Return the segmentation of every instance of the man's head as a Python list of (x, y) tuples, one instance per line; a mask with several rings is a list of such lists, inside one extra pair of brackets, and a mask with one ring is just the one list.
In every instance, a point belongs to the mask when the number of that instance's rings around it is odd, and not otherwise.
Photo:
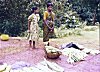
[(34, 6), (32, 9), (32, 12), (37, 14), (38, 12), (39, 14), (39, 7)]
[(53, 7), (52, 3), (47, 3), (47, 7), (48, 11), (52, 11), (52, 5)]

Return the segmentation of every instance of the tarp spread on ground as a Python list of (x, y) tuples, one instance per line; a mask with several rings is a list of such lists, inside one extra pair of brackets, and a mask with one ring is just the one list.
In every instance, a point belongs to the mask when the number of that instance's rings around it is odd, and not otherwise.
[(72, 48), (72, 47), (76, 49), (79, 49), (80, 50), (84, 48), (84, 46), (77, 43), (71, 42), (70, 43), (66, 43), (61, 45), (60, 48), (63, 49), (68, 48)]
[(54, 47), (50, 46), (45, 46), (45, 51), (46, 57), (51, 59), (55, 59), (59, 58), (59, 57), (61, 54), (60, 50)]
[[(47, 61), (46, 59), (44, 59), (45, 60), (39, 63), (36, 65), (35, 66), (32, 66), (31, 65), (25, 62), (22, 61), (14, 63), (14, 64), (8, 67), (7, 63), (5, 67), (2, 67), (2, 70), (0, 72), (64, 72), (64, 69), (61, 67), (59, 65), (53, 62), (49, 62), (49, 61)], [(7, 67), (8, 67), (8, 68)], [(0, 69), (1, 69), (1, 68)]]

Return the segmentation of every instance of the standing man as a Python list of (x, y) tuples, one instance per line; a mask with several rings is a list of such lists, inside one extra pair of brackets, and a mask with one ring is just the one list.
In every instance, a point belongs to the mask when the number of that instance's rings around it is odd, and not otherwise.
[(54, 35), (54, 19), (55, 15), (53, 11), (52, 10), (52, 5), (53, 7), (52, 3), (47, 3), (47, 11), (44, 12), (43, 21), (44, 19), (43, 30), (43, 42), (47, 44), (48, 46), (49, 44), (49, 37), (53, 35)]

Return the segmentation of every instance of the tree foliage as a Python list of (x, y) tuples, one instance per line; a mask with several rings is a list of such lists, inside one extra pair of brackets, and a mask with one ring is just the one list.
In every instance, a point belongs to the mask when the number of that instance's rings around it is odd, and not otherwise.
[(27, 23), (28, 10), (27, 12), (27, 9), (28, 1), (24, 0), (0, 0), (0, 32), (2, 33), (6, 33), (12, 36), (20, 35), (21, 32), (26, 30), (27, 26), (26, 22)]
[(31, 8), (35, 5), (40, 7), (40, 13), (41, 19), (39, 23), (39, 25), (42, 29), (43, 17), (43, 13), (46, 9), (46, 3), (51, 1), (53, 4), (53, 9), (56, 15), (55, 22), (56, 27), (60, 27), (61, 24), (72, 24), (73, 22), (73, 17), (76, 17), (74, 18), (75, 24), (80, 24), (78, 23), (84, 21), (93, 22), (100, 22), (100, 0), (0, 0), (0, 33), (6, 33), (10, 35), (11, 36), (18, 36), (23, 32), (27, 30), (27, 19), (28, 17), (31, 13)]
[(77, 11), (77, 12), (83, 20), (87, 20), (89, 22), (94, 22), (91, 24), (95, 24), (95, 22), (100, 22), (100, 17), (99, 19), (100, 15), (100, 0), (73, 0), (72, 2), (74, 10)]

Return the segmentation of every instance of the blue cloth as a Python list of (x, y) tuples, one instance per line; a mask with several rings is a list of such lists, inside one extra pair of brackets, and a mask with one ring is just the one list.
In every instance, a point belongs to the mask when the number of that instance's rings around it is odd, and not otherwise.
[(24, 67), (30, 67), (32, 65), (26, 62), (20, 61), (21, 62), (17, 62), (11, 65), (13, 66), (12, 67), (11, 66), (12, 70), (22, 69)]
[(62, 44), (61, 47), (62, 49), (67, 48), (72, 48), (72, 47), (76, 49), (80, 49), (77, 45), (72, 42), (68, 44)]

